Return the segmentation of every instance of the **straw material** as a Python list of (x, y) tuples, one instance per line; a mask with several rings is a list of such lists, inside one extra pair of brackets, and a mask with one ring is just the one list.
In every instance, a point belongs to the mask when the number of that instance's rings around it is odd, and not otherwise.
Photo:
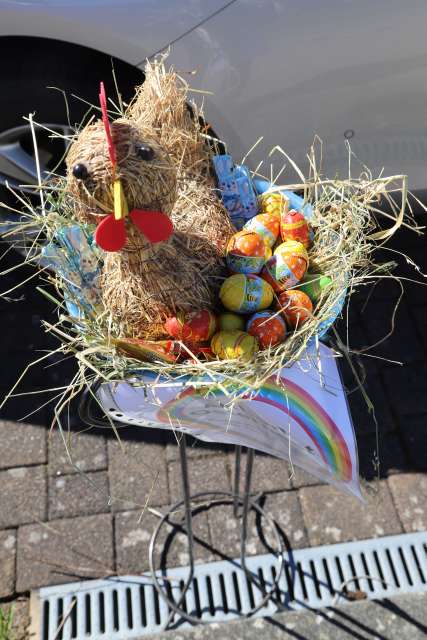
[(145, 80), (142, 86), (137, 89), (135, 98), (128, 110), (127, 117), (145, 130), (154, 132), (160, 144), (173, 160), (177, 170), (178, 196), (172, 215), (172, 219), (176, 229), (185, 233), (189, 231), (203, 236), (222, 249), (234, 230), (227, 212), (220, 202), (215, 187), (210, 160), (216, 147), (215, 141), (207, 135), (203, 108), (190, 99), (191, 89), (182, 77), (177, 74), (173, 68), (166, 69), (163, 55), (151, 63), (147, 62), (145, 70)]

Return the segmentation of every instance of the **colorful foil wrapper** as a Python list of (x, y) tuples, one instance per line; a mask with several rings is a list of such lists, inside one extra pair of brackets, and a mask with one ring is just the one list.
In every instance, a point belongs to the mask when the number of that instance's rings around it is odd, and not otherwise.
[(222, 201), (229, 214), (233, 224), (237, 230), (242, 229), (245, 223), (257, 214), (258, 210), (257, 199), (253, 185), (249, 169), (243, 165), (235, 165), (231, 156), (227, 154), (213, 156), (212, 161), (217, 178), (217, 182)]
[(101, 273), (102, 261), (99, 251), (88, 228), (77, 225), (72, 225), (59, 230), (55, 236), (54, 240), (45, 246), (42, 251), (41, 264), (55, 271), (63, 281), (65, 291), (64, 298), (67, 308), (71, 316), (75, 318), (80, 318), (87, 314), (96, 314), (102, 305), (99, 287), (99, 278)]
[(265, 258), (260, 256), (244, 256), (231, 253), (228, 253), (226, 258), (228, 267), (230, 271), (234, 273), (253, 274), (258, 274), (264, 266), (265, 262)]

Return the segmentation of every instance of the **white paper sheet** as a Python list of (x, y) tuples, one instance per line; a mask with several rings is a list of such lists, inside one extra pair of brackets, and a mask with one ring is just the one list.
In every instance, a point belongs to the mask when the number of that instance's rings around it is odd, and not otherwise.
[(334, 354), (328, 347), (320, 343), (318, 351), (313, 346), (298, 363), (281, 371), (279, 376), (275, 376), (255, 395), (245, 397), (244, 389), (239, 390), (239, 400), (232, 403), (230, 398), (219, 392), (207, 394), (207, 387), (188, 382), (173, 385), (159, 382), (153, 387), (153, 379), (148, 376), (142, 377), (151, 386), (137, 387), (124, 383), (105, 385), (100, 389), (99, 398), (104, 408), (116, 420), (162, 429), (179, 430), (205, 441), (243, 445), (291, 462), (315, 476), (359, 497), (358, 463), (356, 442), (345, 394)]

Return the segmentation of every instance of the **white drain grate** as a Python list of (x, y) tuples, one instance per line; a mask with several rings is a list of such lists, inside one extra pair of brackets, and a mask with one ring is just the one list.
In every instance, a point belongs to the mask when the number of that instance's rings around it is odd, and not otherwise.
[[(270, 602), (258, 612), (257, 616), (271, 615), (279, 608), (300, 609), (325, 607), (335, 603), (344, 582), (349, 590), (366, 592), (367, 598), (374, 599), (403, 593), (427, 591), (427, 532), (425, 532), (291, 551), (287, 555), (276, 603)], [(41, 640), (122, 640), (162, 631), (169, 618), (168, 609), (148, 579), (134, 576), (104, 580), (88, 581), (53, 587), (43, 588), (32, 594), (32, 609), (37, 608), (37, 637)], [(262, 599), (262, 585), (268, 585), (274, 576), (277, 561), (271, 554), (248, 558), (247, 567), (258, 578), (261, 590), (249, 582), (236, 561), (225, 561), (196, 565), (194, 580), (185, 597), (186, 611), (206, 622), (221, 622), (242, 616)], [(167, 571), (173, 595), (177, 601), (187, 575), (186, 567)]]

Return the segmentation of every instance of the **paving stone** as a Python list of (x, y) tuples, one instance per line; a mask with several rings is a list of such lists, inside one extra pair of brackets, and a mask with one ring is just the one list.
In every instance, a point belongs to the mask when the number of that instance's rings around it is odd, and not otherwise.
[(402, 418), (406, 419), (411, 416), (424, 413), (427, 413), (427, 396), (425, 384), (427, 377), (427, 362), (423, 362), (404, 367), (394, 367), (384, 371), (383, 375), (388, 398), (396, 413)]
[[(384, 433), (395, 429), (395, 422), (389, 407), (389, 402), (384, 390), (383, 385), (378, 375), (370, 372), (364, 384), (365, 391), (374, 407), (375, 415), (379, 431)], [(354, 427), (356, 433), (375, 433), (376, 429), (376, 425), (373, 417), (370, 413), (364, 397), (361, 391), (357, 389), (352, 393), (347, 396), (351, 415)], [(356, 384), (353, 379), (352, 388)]]
[(409, 465), (411, 470), (427, 472), (427, 455), (424, 454), (427, 450), (427, 414), (422, 415), (406, 418), (402, 418), (400, 431), (409, 461)]
[(420, 339), (424, 347), (424, 352), (427, 352), (427, 333), (426, 329), (427, 325), (427, 304), (422, 306), (415, 306), (411, 309), (414, 322), (416, 328)]
[[(415, 272), (413, 270), (409, 276), (409, 272), (407, 276), (416, 280), (416, 282), (404, 282), (405, 294), (412, 305), (423, 305), (427, 304), (427, 287), (422, 284), (420, 286), (419, 282), (425, 283), (425, 280)], [(424, 273), (427, 273), (427, 267), (424, 268)]]
[[(241, 617), (235, 620), (182, 628), (173, 632), (173, 640), (394, 640), (426, 640), (426, 621), (427, 595), (423, 593), (411, 593), (393, 596), (382, 600), (367, 600), (351, 603), (334, 605), (326, 609), (304, 606), (298, 611), (286, 610), (263, 617)], [(158, 640), (159, 634), (148, 634), (138, 640)]]
[[(210, 456), (206, 458), (194, 458), (188, 466), (188, 471), (191, 494), (202, 492), (215, 491), (231, 491), (231, 486), (227, 464), (227, 458), (225, 454), (217, 456)], [(180, 463), (173, 462), (168, 465), (169, 488), (172, 503), (182, 500), (181, 475)]]
[(49, 519), (87, 515), (109, 512), (109, 494), (108, 475), (106, 471), (101, 471), (97, 472), (88, 472), (83, 475), (79, 474), (74, 474), (57, 477), (50, 477), (49, 482)]
[(88, 431), (66, 431), (65, 434), (67, 448), (58, 429), (55, 429), (49, 436), (48, 440), (49, 452), (49, 474), (54, 475), (69, 474), (78, 472), (70, 462), (67, 452), (68, 447), (73, 463), (82, 471), (89, 471), (102, 470), (107, 468), (107, 451), (105, 438), (95, 433)]
[(7, 597), (13, 595), (15, 582), (15, 570), (16, 548), (16, 530), (7, 530), (5, 531), (0, 531), (0, 598)]
[(0, 636), (6, 640), (31, 640), (34, 636), (28, 634), (29, 630), (28, 627), (30, 623), (30, 613), (29, 598), (21, 597), (9, 602), (7, 602), (0, 604), (0, 608), (4, 615), (8, 615), (11, 608), (13, 611), (12, 616), (11, 635), (6, 637)]
[(285, 491), (268, 496), (263, 504), (263, 509), (276, 521), (284, 535), (285, 539), (292, 548), (303, 548), (309, 545), (297, 491)]
[(291, 485), (294, 489), (299, 488), (305, 486), (310, 486), (322, 484), (325, 482), (309, 473), (304, 470), (294, 466), (293, 473), (290, 473), (290, 481)]
[(8, 421), (0, 421), (0, 436), (1, 448), (0, 469), (6, 468), (38, 464), (43, 464), (47, 462), (46, 441), (46, 429), (39, 426), (25, 423)]
[(378, 460), (379, 462), (379, 474), (381, 478), (389, 477), (389, 475), (409, 470), (408, 458), (399, 437), (396, 433), (379, 434), (379, 456), (377, 450), (377, 446), (375, 434), (364, 434), (357, 437), (359, 465), (359, 475), (366, 480), (371, 480), (378, 477)]
[(56, 520), (43, 524), (33, 524), (20, 527), (18, 532), (17, 579), (17, 591), (22, 592), (43, 586), (111, 575), (114, 571), (113, 560), (113, 543), (112, 516), (107, 514)]
[(131, 510), (137, 508), (143, 508), (147, 501), (151, 507), (168, 504), (169, 500), (166, 463), (165, 446), (151, 443), (122, 440), (121, 444), (116, 440), (109, 440), (108, 445), (110, 490), (112, 501), (112, 507), (113, 511)]
[[(158, 518), (148, 512), (143, 513), (142, 517), (140, 511), (120, 512), (115, 517), (115, 537), (117, 570), (119, 574), (140, 574), (149, 570), (148, 549), (150, 540), (153, 532), (158, 523)], [(161, 530), (155, 547), (156, 551), (155, 560), (157, 567), (165, 566), (169, 568), (188, 565), (189, 561), (187, 541), (187, 537), (185, 533), (164, 523)], [(201, 510), (193, 514), (194, 556), (196, 563), (207, 562), (213, 559), (210, 543), (209, 531), (206, 511)], [(174, 515), (172, 519), (182, 525), (183, 513), (181, 509), (178, 514)]]
[[(285, 491), (280, 493), (270, 494), (260, 503), (262, 507), (268, 515), (275, 519), (280, 528), (282, 537), (286, 545), (295, 548), (307, 546), (307, 539), (297, 492), (291, 491)], [(217, 559), (221, 559), (223, 555), (232, 558), (238, 558), (240, 553), (240, 543), (241, 519), (236, 519), (233, 514), (233, 507), (229, 504), (212, 507), (207, 511), (213, 546), (216, 551)], [(267, 553), (277, 549), (277, 542), (274, 535), (272, 526), (269, 521), (256, 515), (255, 511), (251, 510), (248, 517), (248, 536), (246, 550), (248, 555)]]
[(47, 491), (46, 466), (35, 466), (33, 467), (18, 467), (0, 472), (1, 501), (0, 518), (0, 528), (9, 527), (21, 524), (45, 519), (47, 508)]
[[(5, 421), (18, 422), (21, 424), (28, 423), (45, 428), (50, 422), (52, 417), (49, 413), (47, 407), (40, 408), (41, 404), (48, 400), (47, 394), (43, 394), (43, 402), (38, 394), (29, 395), (10, 397), (1, 409), (0, 418)], [(10, 391), (10, 387), (2, 386), (0, 380), (0, 398), (3, 400)], [(14, 355), (8, 354), (4, 356), (8, 361), (13, 360)]]
[[(233, 448), (227, 445), (207, 442), (191, 437), (187, 435), (187, 445), (186, 450), (188, 458), (203, 457), (211, 455), (216, 455), (225, 451), (229, 451)], [(179, 450), (176, 439), (180, 436), (177, 434), (173, 436), (173, 440), (166, 445), (166, 457), (168, 462), (179, 460)]]
[(400, 474), (396, 476), (390, 477), (388, 481), (392, 496), (400, 519), (406, 532), (421, 531), (427, 530), (427, 475), (419, 473), (417, 474)]
[[(401, 301), (394, 317), (394, 329), (392, 334), (372, 350), (373, 354), (392, 360), (396, 360), (406, 364), (422, 359), (424, 351), (423, 345), (419, 339), (417, 333), (414, 329), (414, 322), (406, 303)], [(366, 312), (361, 316), (369, 338), (369, 344), (374, 344), (383, 339), (392, 329), (393, 314), (398, 299), (389, 298), (375, 303), (369, 303)]]
[(343, 494), (340, 490), (328, 485), (317, 487), (306, 487), (299, 490), (301, 504), (309, 539), (312, 546), (355, 540), (359, 540), (400, 533), (402, 529), (385, 480), (375, 483), (375, 491), (365, 492), (366, 503), (362, 503), (357, 498)]
[[(290, 474), (289, 467), (287, 462), (271, 456), (257, 453), (254, 460), (252, 478), (251, 493), (269, 492), (289, 489), (291, 485), (289, 478)], [(240, 479), (240, 491), (244, 491), (245, 475), (245, 457), (242, 456)], [(235, 458), (234, 454), (229, 454), (229, 464), (232, 471), (232, 476), (234, 479), (234, 470)]]

